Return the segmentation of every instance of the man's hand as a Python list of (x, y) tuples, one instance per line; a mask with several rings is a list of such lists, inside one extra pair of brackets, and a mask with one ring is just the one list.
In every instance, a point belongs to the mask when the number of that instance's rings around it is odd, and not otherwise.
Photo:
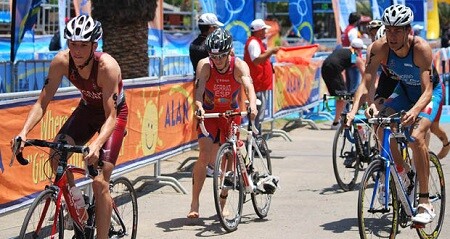
[(355, 114), (354, 114), (350, 112), (348, 112), (346, 117), (345, 122), (344, 121), (346, 127), (350, 127), (350, 126), (352, 123), (355, 117)]
[(100, 148), (91, 147), (90, 145), (89, 150), (90, 148), (89, 152), (84, 158), (88, 165), (94, 165), (98, 162), (99, 158), (100, 150), (104, 150)]
[(258, 112), (256, 105), (252, 105), (254, 106), (250, 106), (250, 114), (251, 112), (250, 116), (250, 119), (253, 120), (255, 119)]
[(277, 53), (280, 49), (280, 47), (276, 46), (278, 47), (274, 47), (269, 49), (271, 53), (272, 54), (273, 54)]
[(372, 118), (377, 115), (379, 114), (379, 112), (376, 107), (375, 104), (371, 104), (367, 109), (366, 107), (365, 114), (366, 118)]
[(205, 112), (203, 108), (200, 108), (195, 111), (195, 115), (198, 120), (204, 120), (204, 116)]
[(412, 109), (408, 111), (403, 115), (401, 117), (402, 121), (402, 125), (406, 126), (410, 126), (410, 125), (414, 124), (418, 116), (418, 113), (414, 112), (414, 110)]

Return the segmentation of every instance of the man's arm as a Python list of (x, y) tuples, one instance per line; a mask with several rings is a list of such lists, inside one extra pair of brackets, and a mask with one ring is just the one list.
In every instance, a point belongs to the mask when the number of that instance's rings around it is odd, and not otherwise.
[[(116, 60), (108, 54), (103, 54), (100, 59), (99, 68), (98, 78), (97, 80), (99, 85), (102, 89), (103, 101), (103, 106), (106, 120), (102, 126), (98, 136), (89, 146), (91, 150), (89, 155), (85, 158), (89, 160), (89, 164), (95, 163), (94, 160), (98, 159), (99, 152), (104, 143), (108, 140), (112, 133), (115, 127), (116, 123), (117, 109), (119, 89), (118, 88), (119, 82), (121, 79), (121, 70)], [(91, 159), (91, 155), (97, 154), (95, 159)]]
[(419, 114), (426, 106), (431, 101), (433, 89), (432, 78), (431, 79), (432, 69), (432, 51), (430, 46), (425, 40), (417, 38), (417, 40), (414, 45), (414, 62), (420, 69), (420, 76), (422, 93), (419, 99), (414, 105), (402, 118), (405, 124), (413, 124)]
[(243, 85), (246, 96), (250, 103), (250, 107), (252, 115), (253, 120), (257, 113), (256, 100), (256, 96), (252, 80), (250, 75), (250, 71), (248, 66), (247, 63), (242, 60), (236, 57), (235, 64), (236, 67), (234, 72), (235, 78), (235, 79)]
[(377, 74), (377, 70), (380, 64), (383, 55), (382, 51), (387, 49), (379, 42), (375, 42), (372, 47), (370, 54), (368, 57), (366, 66), (363, 74), (361, 83), (355, 93), (353, 101), (353, 105), (351, 111), (347, 115), (347, 125), (350, 125), (356, 114), (359, 108), (360, 104), (361, 97), (368, 94), (368, 90), (375, 87), (374, 83), (376, 80)]
[(271, 57), (271, 55), (278, 52), (280, 48), (278, 47), (271, 48), (267, 49), (264, 53), (261, 53), (262, 51), (257, 41), (256, 40), (252, 40), (249, 44), (249, 49), (250, 55), (252, 55), (252, 52), (256, 53), (256, 57), (254, 58), (251, 56), (252, 61), (255, 65), (258, 65), (264, 62)]
[(44, 115), (46, 111), (48, 105), (53, 98), (61, 82), (64, 75), (68, 68), (68, 51), (60, 51), (50, 63), (49, 72), (44, 84), (43, 88), (37, 100), (28, 114), (27, 118), (21, 131), (18, 135), (24, 140), (26, 140), (26, 136), (40, 121)]

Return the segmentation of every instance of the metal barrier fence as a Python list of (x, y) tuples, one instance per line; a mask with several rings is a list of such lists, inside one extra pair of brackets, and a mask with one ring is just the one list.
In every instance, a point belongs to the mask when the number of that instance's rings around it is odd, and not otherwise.
[[(43, 58), (47, 60), (24, 60), (18, 61), (14, 64), (8, 61), (6, 62), (0, 62), (0, 100), (4, 99), (8, 99), (8, 95), (2, 94), (5, 93), (24, 92), (38, 90), (42, 89), (44, 83), (47, 76), (52, 56), (50, 54), (46, 54), (49, 55)], [(159, 78), (164, 76), (167, 77), (176, 77), (193, 75), (193, 68), (188, 55), (179, 55), (175, 56), (168, 56), (162, 57), (150, 56), (149, 67), (149, 77), (154, 77)], [(67, 79), (63, 79), (60, 87), (70, 87), (72, 85)]]

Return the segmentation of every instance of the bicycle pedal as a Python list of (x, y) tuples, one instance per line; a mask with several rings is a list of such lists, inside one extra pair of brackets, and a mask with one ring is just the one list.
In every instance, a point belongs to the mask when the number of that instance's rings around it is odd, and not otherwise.
[(411, 228), (417, 229), (421, 229), (425, 228), (426, 224), (418, 223), (419, 222), (414, 222), (411, 224)]

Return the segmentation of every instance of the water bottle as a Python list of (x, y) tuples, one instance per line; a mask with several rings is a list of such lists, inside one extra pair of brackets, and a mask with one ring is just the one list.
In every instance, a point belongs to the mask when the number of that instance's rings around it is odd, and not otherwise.
[(242, 140), (238, 140), (237, 144), (238, 148), (239, 151), (243, 159), (246, 166), (248, 166), (249, 163), (247, 150), (245, 144)]
[(357, 126), (358, 132), (359, 134), (362, 142), (365, 142), (367, 140), (367, 136), (365, 127), (361, 126), (363, 125), (359, 125)]
[(78, 218), (82, 224), (85, 224), (88, 218), (88, 214), (86, 208), (86, 206), (83, 194), (80, 189), (74, 186), (75, 187), (71, 187), (70, 190), (69, 190), (72, 197), (73, 202), (77, 212)]

